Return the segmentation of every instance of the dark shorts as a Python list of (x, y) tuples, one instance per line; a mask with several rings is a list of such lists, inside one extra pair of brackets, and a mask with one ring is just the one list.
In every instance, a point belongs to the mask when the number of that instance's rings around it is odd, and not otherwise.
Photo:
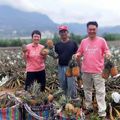
[(45, 90), (46, 80), (46, 75), (45, 70), (41, 70), (43, 71), (33, 72), (27, 72), (27, 74), (25, 84), (25, 90), (28, 90), (28, 86), (29, 88), (33, 83), (36, 79), (39, 84), (40, 82), (41, 89), (40, 87), (41, 91), (44, 91)]

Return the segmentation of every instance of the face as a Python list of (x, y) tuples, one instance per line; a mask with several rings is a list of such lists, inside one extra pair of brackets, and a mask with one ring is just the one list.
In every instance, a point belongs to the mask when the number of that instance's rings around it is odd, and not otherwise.
[(68, 40), (69, 35), (68, 37), (68, 31), (60, 31), (59, 34), (61, 39), (64, 41)]
[(34, 44), (38, 44), (40, 39), (41, 39), (41, 36), (37, 34), (34, 34), (32, 38)]
[(96, 37), (97, 31), (97, 27), (94, 25), (89, 25), (87, 28), (88, 35), (91, 39)]

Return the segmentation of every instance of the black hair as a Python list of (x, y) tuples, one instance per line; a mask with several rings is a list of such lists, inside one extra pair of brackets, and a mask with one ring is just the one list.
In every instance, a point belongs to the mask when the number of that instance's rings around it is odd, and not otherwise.
[(94, 26), (98, 27), (98, 23), (95, 21), (89, 21), (87, 24), (87, 29), (89, 25), (96, 25)]
[(33, 35), (36, 34), (40, 35), (41, 38), (41, 32), (38, 30), (34, 30), (31, 35), (33, 39)]

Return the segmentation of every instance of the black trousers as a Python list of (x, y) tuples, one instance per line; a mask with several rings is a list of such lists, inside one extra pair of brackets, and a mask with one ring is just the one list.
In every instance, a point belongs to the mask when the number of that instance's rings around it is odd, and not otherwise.
[(27, 75), (25, 83), (25, 90), (29, 90), (27, 89), (32, 85), (35, 80), (37, 80), (38, 83), (40, 83), (41, 88), (40, 86), (41, 91), (44, 91), (45, 90), (46, 80), (46, 75), (45, 70), (41, 70), (43, 71), (33, 72), (27, 72)]

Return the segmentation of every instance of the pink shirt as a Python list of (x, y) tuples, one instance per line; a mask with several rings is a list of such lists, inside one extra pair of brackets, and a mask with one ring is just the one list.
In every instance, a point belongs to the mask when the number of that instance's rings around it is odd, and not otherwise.
[(45, 59), (40, 53), (40, 51), (45, 47), (43, 45), (39, 44), (36, 46), (35, 47), (33, 43), (32, 43), (27, 45), (26, 60), (26, 71), (28, 72), (32, 72), (41, 71), (45, 69)]
[(104, 67), (104, 55), (109, 52), (110, 52), (106, 42), (104, 38), (98, 37), (97, 37), (93, 40), (88, 39), (90, 38), (83, 39), (77, 52), (78, 55), (83, 56), (83, 58), (81, 70), (82, 72), (95, 73), (101, 73)]

